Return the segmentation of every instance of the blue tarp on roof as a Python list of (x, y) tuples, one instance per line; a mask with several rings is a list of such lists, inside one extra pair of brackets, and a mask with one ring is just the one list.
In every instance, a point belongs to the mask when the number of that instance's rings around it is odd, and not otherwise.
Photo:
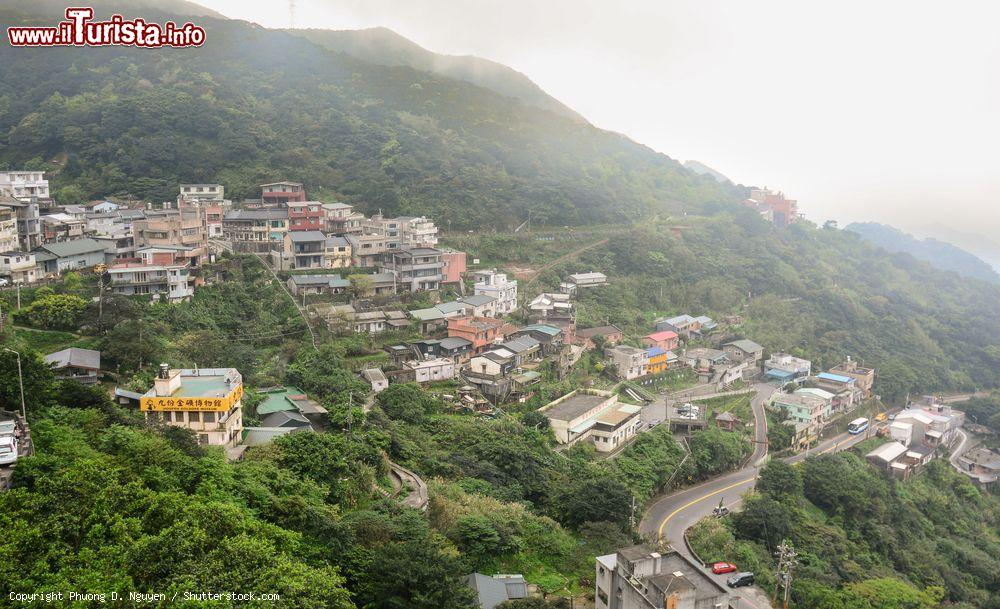
[(657, 347), (650, 347), (647, 351), (648, 357), (653, 357), (665, 354), (667, 352), (661, 348)]
[(850, 383), (853, 379), (850, 377), (824, 372), (816, 375), (818, 379), (827, 380), (835, 382), (844, 383)]
[(794, 372), (777, 369), (770, 369), (764, 374), (767, 376), (779, 380), (788, 380), (794, 378)]

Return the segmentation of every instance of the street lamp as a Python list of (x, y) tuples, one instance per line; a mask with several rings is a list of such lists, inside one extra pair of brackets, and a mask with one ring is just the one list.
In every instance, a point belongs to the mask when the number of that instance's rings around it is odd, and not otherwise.
[(17, 359), (17, 365), (19, 381), (20, 397), (22, 409), (22, 417), (25, 425), (27, 423), (23, 383), (23, 378), (20, 353), (14, 350), (4, 347), (3, 351), (9, 352), (15, 354)]

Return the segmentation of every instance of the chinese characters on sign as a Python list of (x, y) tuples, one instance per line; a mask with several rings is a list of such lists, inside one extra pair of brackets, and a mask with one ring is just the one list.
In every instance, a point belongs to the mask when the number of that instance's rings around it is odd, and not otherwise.
[(242, 384), (240, 384), (228, 395), (224, 397), (142, 397), (140, 401), (140, 407), (142, 411), (227, 411), (242, 398), (243, 392)]

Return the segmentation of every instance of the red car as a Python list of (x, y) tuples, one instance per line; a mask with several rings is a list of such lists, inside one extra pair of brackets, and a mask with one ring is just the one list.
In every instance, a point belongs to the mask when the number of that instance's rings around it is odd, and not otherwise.
[(733, 564), (726, 562), (717, 562), (712, 565), (711, 569), (713, 574), (722, 574), (729, 573), (737, 571), (737, 566)]

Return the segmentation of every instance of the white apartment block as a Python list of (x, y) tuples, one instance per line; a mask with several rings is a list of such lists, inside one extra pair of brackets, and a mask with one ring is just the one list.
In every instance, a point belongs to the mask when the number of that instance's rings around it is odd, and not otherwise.
[(13, 208), (5, 207), (0, 206), (0, 252), (8, 252), (17, 250), (19, 247), (16, 212)]
[(404, 365), (413, 371), (416, 383), (426, 383), (454, 378), (455, 374), (455, 364), (453, 360), (448, 358), (437, 358), (435, 359), (423, 360), (406, 362)]
[(377, 234), (386, 237), (386, 249), (393, 250), (405, 247), (434, 247), (438, 241), (438, 229), (432, 220), (422, 216), (418, 217), (404, 216), (393, 218), (387, 218), (380, 214), (375, 214), (369, 219), (362, 222), (362, 232)]
[(518, 308), (517, 298), (518, 290), (518, 284), (516, 280), (508, 280), (507, 275), (503, 273), (497, 273), (495, 269), (476, 273), (476, 281), (474, 285), (474, 294), (490, 296), (496, 299), (495, 308), (498, 316), (510, 314)]
[(111, 281), (111, 290), (116, 293), (130, 296), (137, 295), (148, 295), (154, 300), (162, 299), (171, 302), (179, 302), (190, 298), (194, 292), (190, 274), (190, 261), (186, 259), (178, 260), (176, 253), (166, 248), (147, 248), (138, 252), (141, 262), (124, 262), (113, 265), (107, 268)]
[(223, 201), (225, 192), (223, 186), (219, 184), (181, 184), (179, 187), (179, 195), (185, 199), (199, 201)]
[(0, 251), (0, 277), (7, 278), (12, 284), (25, 283), (32, 283), (36, 281), (38, 275), (37, 264), (34, 253), (6, 250), (8, 251)]
[(33, 198), (44, 199), (50, 198), (49, 185), (48, 180), (44, 178), (44, 171), (0, 171), (0, 194), (6, 195), (22, 201), (29, 201)]

